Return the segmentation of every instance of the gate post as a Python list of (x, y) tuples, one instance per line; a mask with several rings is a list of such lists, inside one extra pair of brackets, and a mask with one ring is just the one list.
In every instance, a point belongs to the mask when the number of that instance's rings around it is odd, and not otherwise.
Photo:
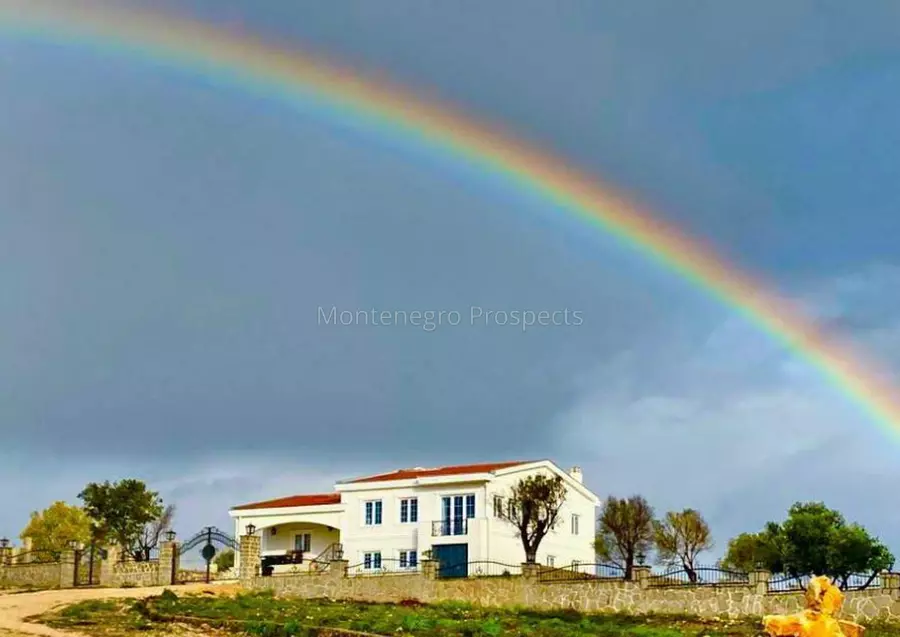
[(119, 548), (116, 546), (110, 546), (106, 548), (106, 557), (100, 561), (100, 580), (99, 582), (101, 586), (110, 587), (114, 586), (116, 582), (115, 569), (119, 559)]
[(78, 557), (77, 551), (71, 548), (67, 548), (60, 552), (59, 564), (60, 568), (59, 583), (59, 588), (71, 588), (77, 586), (76, 578), (77, 574), (76, 558)]
[(249, 579), (260, 575), (260, 547), (261, 541), (259, 536), (254, 534), (242, 535), (240, 541), (240, 555), (239, 576), (241, 580)]
[(170, 541), (164, 541), (160, 543), (159, 560), (159, 567), (157, 573), (157, 585), (163, 586), (168, 585), (173, 585), (177, 583), (177, 574), (179, 569), (180, 561), (178, 547), (179, 549), (179, 542), (172, 540)]

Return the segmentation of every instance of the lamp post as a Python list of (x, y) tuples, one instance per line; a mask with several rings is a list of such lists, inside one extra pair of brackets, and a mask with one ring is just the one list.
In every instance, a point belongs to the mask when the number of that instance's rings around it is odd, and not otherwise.
[(247, 535), (252, 535), (254, 534), (256, 530), (256, 526), (251, 523), (247, 525), (245, 530)]
[(9, 545), (9, 539), (5, 537), (1, 538), (0, 539), (0, 548), (7, 548)]
[(176, 532), (174, 530), (170, 529), (165, 533), (166, 540), (169, 542), (173, 542), (176, 536)]
[(638, 564), (641, 566), (644, 566), (646, 558), (645, 554), (643, 552), (639, 552), (637, 555)]

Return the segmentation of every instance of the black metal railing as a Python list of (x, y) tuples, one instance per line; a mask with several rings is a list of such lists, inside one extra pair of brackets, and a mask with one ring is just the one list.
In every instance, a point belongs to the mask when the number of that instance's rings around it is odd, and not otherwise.
[(845, 576), (841, 576), (834, 578), (834, 583), (843, 591), (856, 590), (877, 589), (883, 587), (882, 579), (878, 573), (865, 574), (861, 573), (856, 573)]
[(432, 522), (432, 536), (454, 536), (467, 535), (468, 531), (468, 520), (465, 518), (453, 518), (451, 519), (442, 520)]
[(521, 576), (521, 565), (510, 564), (493, 561), (473, 561), (467, 563), (467, 573), (468, 577), (514, 577)]
[(318, 572), (324, 572), (328, 570), (332, 561), (343, 558), (343, 544), (336, 542), (330, 545), (314, 558), (310, 562), (310, 570)]
[(413, 561), (390, 558), (383, 558), (379, 560), (374, 559), (347, 566), (344, 574), (349, 577), (364, 576), (373, 576), (413, 574), (421, 571), (421, 565), (417, 560)]
[[(832, 578), (833, 583), (840, 589), (844, 591), (874, 589), (880, 589), (885, 587), (885, 583), (879, 573), (856, 573)], [(812, 576), (806, 574), (802, 575), (782, 574), (771, 578), (767, 583), (767, 592), (773, 594), (798, 592), (805, 591)]]
[(625, 581), (625, 570), (618, 565), (606, 563), (591, 563), (589, 564), (573, 564), (558, 568), (542, 567), (538, 573), (538, 581), (547, 582), (581, 581), (590, 580), (613, 581)]
[(60, 562), (62, 555), (60, 551), (56, 551), (40, 549), (34, 549), (29, 551), (25, 551), (8, 555), (9, 565), (14, 566), (33, 564), (47, 564)]
[(745, 572), (714, 567), (708, 567), (702, 566), (691, 569), (681, 568), (672, 569), (660, 574), (650, 575), (648, 579), (649, 587), (696, 586), (705, 586), (749, 585), (749, 574)]

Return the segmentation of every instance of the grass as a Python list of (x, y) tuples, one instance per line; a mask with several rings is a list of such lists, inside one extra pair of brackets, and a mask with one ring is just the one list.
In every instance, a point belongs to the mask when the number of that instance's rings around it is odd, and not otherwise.
[[(235, 597), (177, 596), (167, 590), (163, 595), (145, 600), (116, 600), (83, 602), (41, 618), (41, 622), (57, 628), (81, 630), (90, 625), (92, 634), (114, 637), (142, 634), (178, 634), (176, 629), (187, 630), (187, 626), (205, 625), (204, 633), (231, 634), (260, 635), (269, 637), (310, 636), (318, 634), (311, 627), (331, 627), (378, 634), (447, 637), (492, 637), (506, 635), (542, 637), (755, 637), (761, 633), (759, 619), (713, 621), (678, 615), (637, 616), (621, 614), (588, 615), (573, 611), (540, 611), (521, 609), (486, 609), (462, 603), (422, 605), (412, 600), (398, 604), (343, 602), (325, 599), (307, 600), (274, 597), (271, 593), (246, 593)], [(865, 637), (900, 637), (900, 625), (869, 623)]]

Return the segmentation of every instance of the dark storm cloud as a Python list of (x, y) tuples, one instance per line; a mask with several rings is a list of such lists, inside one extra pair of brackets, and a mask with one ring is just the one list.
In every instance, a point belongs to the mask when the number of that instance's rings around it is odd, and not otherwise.
[[(2, 41), (0, 125), (0, 499), (14, 502), (0, 521), (0, 535), (23, 527), (28, 511), (56, 498), (73, 499), (84, 482), (139, 474), (181, 506), (179, 529), (227, 523), (223, 512), (237, 502), (328, 488), (335, 479), (397, 466), (551, 456), (564, 465), (583, 464), (588, 484), (602, 494), (645, 492), (661, 507), (699, 506), (726, 528), (769, 515), (766, 491), (785, 484), (779, 505), (797, 493), (780, 476), (819, 436), (830, 441), (851, 426), (872, 428), (810, 370), (691, 286), (527, 197), (516, 196), (450, 162), (402, 152), (393, 141), (358, 136), (279, 104), (136, 61)], [(795, 294), (825, 284), (812, 304), (897, 367), (896, 281), (868, 270), (870, 260), (895, 261), (897, 162), (883, 151), (897, 135), (896, 117), (882, 106), (896, 103), (897, 4), (872, 2), (864, 13), (841, 3), (590, 2), (392, 3), (166, 2), (239, 28), (273, 34), (391, 76), (463, 106), (569, 158)], [(348, 309), (460, 311), (463, 325), (436, 328), (318, 325), (318, 307)], [(472, 305), (489, 310), (579, 310), (583, 325), (528, 330), (467, 324)], [(850, 271), (871, 284), (863, 301), (827, 287)], [(826, 488), (843, 494), (865, 480), (852, 472)], [(863, 466), (879, 445), (866, 438), (853, 466)], [(748, 502), (744, 516), (727, 507), (731, 492)], [(16, 497), (24, 473), (31, 475), (28, 502)], [(38, 477), (32, 469), (50, 458), (55, 471)]]

